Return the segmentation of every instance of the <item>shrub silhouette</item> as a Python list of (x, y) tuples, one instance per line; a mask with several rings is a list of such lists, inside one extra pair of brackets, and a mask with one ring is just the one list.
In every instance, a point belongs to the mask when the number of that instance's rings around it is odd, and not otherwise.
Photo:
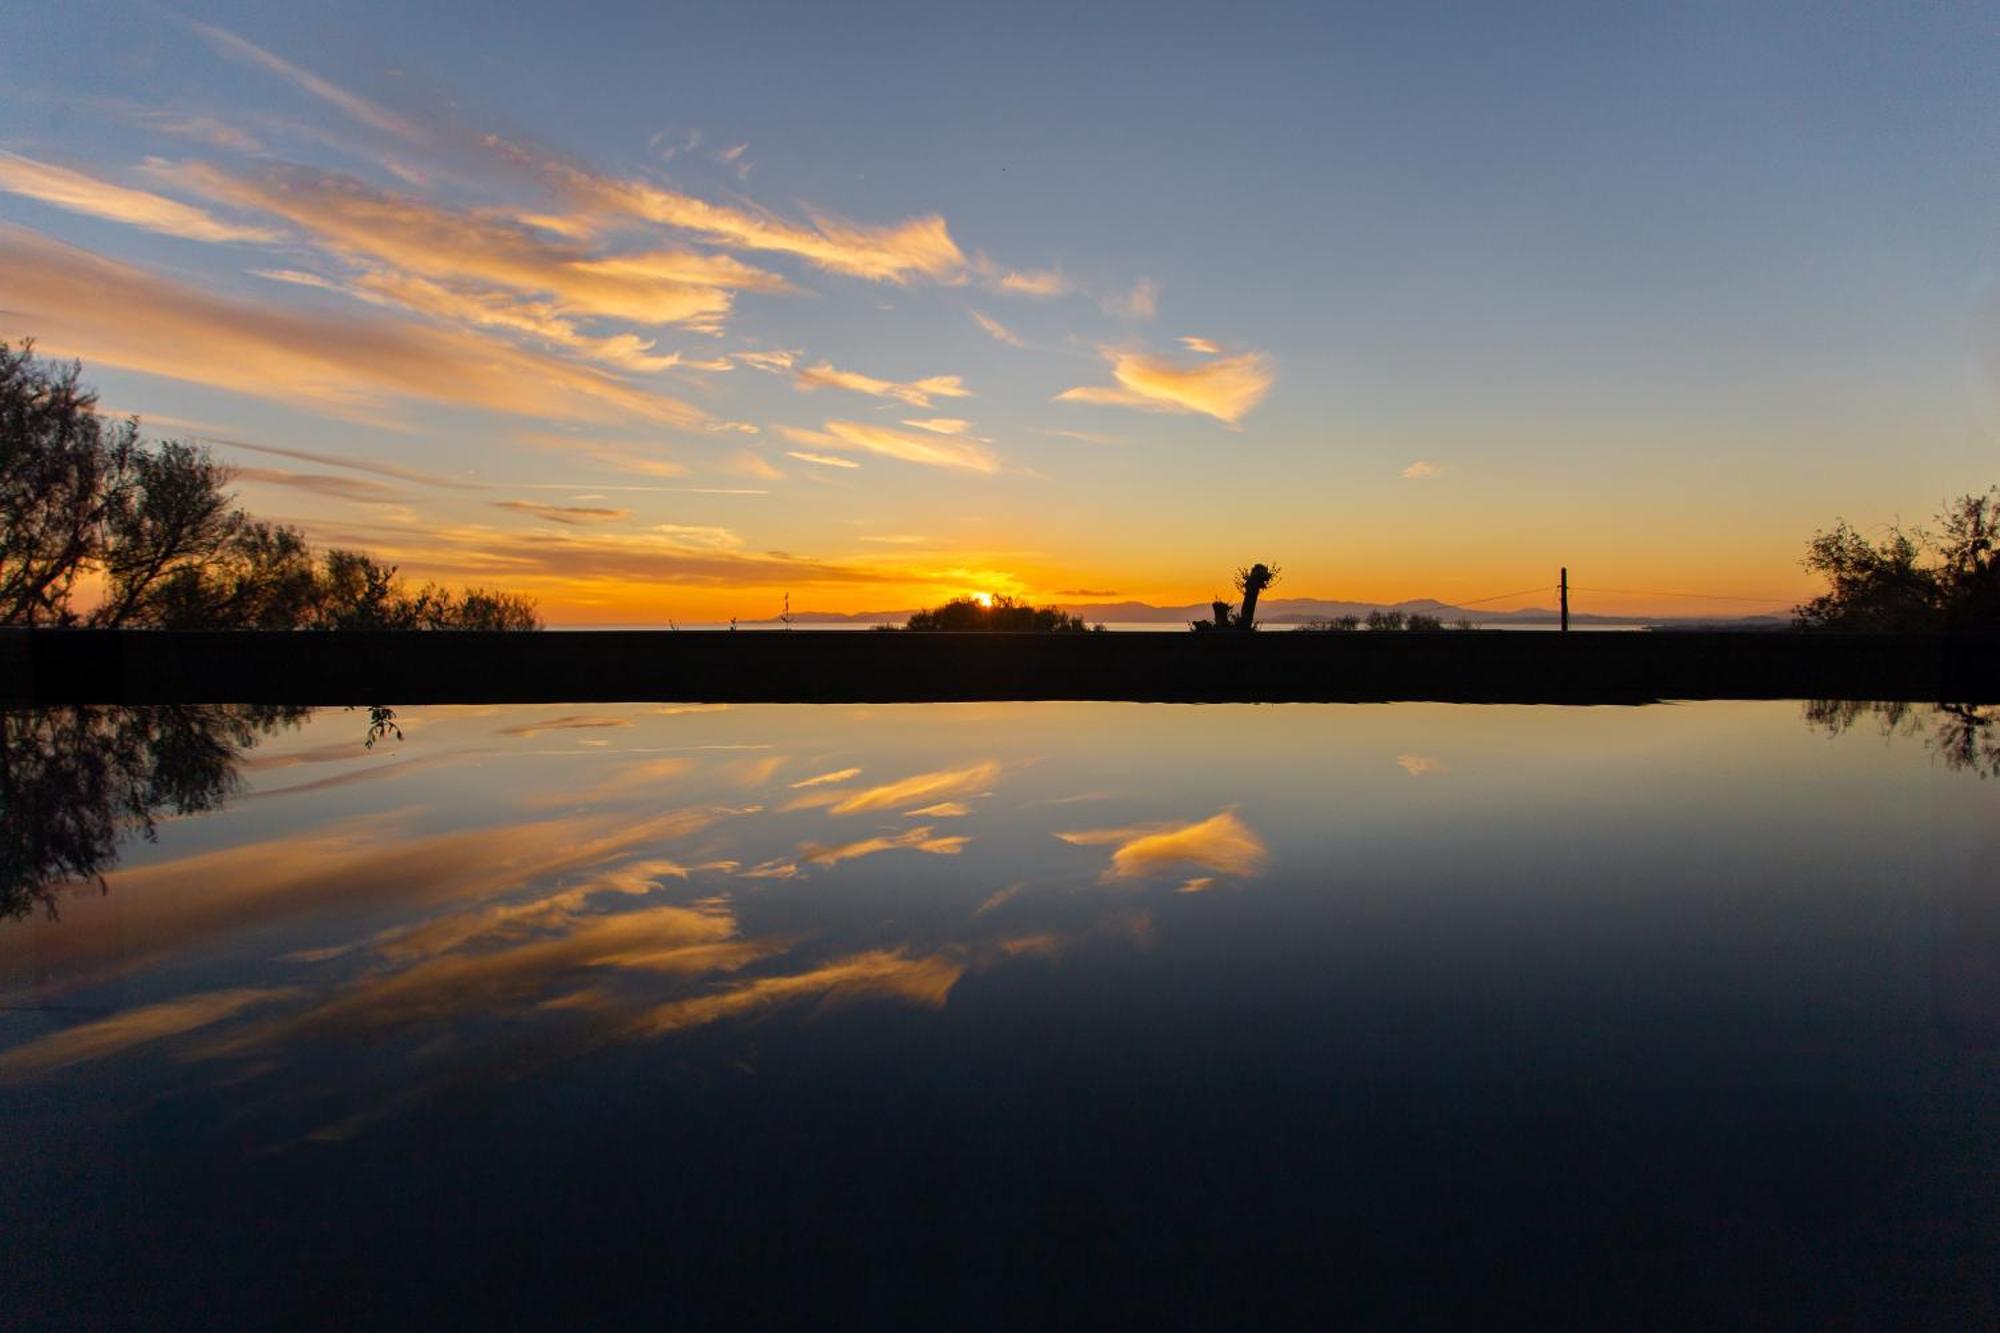
[(989, 606), (969, 596), (955, 598), (941, 607), (915, 612), (903, 628), (910, 631), (927, 632), (1002, 632), (1006, 633), (1087, 632), (1090, 628), (1081, 617), (1067, 614), (1055, 607), (1037, 607), (1016, 602), (1011, 596), (996, 596)]

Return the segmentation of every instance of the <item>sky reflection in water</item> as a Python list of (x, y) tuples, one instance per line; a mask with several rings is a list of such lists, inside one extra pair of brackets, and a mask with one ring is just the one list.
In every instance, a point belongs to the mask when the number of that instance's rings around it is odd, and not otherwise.
[[(1687, 1313), (1914, 1307), (1958, 1317), (1993, 1299), (2000, 972), (1991, 744), (1977, 714), (1718, 703), (1631, 709), (1380, 706), (933, 705), (892, 707), (597, 706), (399, 709), (405, 739), (365, 748), (363, 712), (226, 718), (235, 780), (182, 782), (197, 795), (90, 884), (0, 929), (0, 1088), (9, 1235), (31, 1237), (28, 1310), (80, 1312), (75, 1285), (120, 1255), (105, 1308), (220, 1288), (259, 1312), (360, 1263), (387, 1311), (575, 1310), (548, 1268), (591, 1267), (593, 1314), (702, 1314), (740, 1295), (907, 1315), (949, 1290), (992, 1289), (994, 1321), (1113, 1300), (1218, 1317), (1303, 1302), (1392, 1317), (1492, 1308), (1496, 1295), (1629, 1300)], [(423, 1281), (397, 1243), (424, 1235), (424, 1198), (459, 1238)], [(858, 1276), (893, 1252), (908, 1269), (900, 1286)]]

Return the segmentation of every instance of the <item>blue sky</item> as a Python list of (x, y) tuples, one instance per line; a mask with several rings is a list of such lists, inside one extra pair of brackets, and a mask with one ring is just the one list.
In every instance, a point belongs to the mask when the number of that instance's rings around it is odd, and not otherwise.
[[(0, 333), (85, 359), (108, 404), (185, 432), (320, 456), (218, 450), (245, 470), (244, 501), (326, 540), (367, 543), (422, 575), (526, 586), (557, 620), (765, 615), (770, 600), (858, 610), (969, 590), (1201, 600), (1253, 558), (1283, 562), (1291, 594), (1468, 597), (1541, 583), (1564, 561), (1600, 586), (1788, 599), (1809, 590), (1795, 559), (1816, 525), (1911, 520), (1995, 479), (1995, 32), (1976, 6), (632, 6), (615, 7), (139, 6), (84, 3), (17, 14), (1, 56)], [(610, 296), (544, 287), (522, 264), (601, 264), (672, 253), (709, 264), (685, 307), (653, 307), (638, 277)], [(433, 230), (477, 222), (507, 271), (359, 233), (350, 205), (361, 195)], [(783, 246), (631, 212), (631, 185), (793, 228)], [(260, 350), (318, 322), (350, 352), (318, 371)], [(949, 239), (896, 272), (858, 272), (914, 219)], [(379, 363), (418, 334), (438, 343), (443, 394)], [(1602, 610), (1760, 609), (1746, 602), (1604, 596)], [(133, 225), (146, 197), (193, 210)], [(488, 348), (492, 383), (450, 371)], [(136, 282), (153, 317), (118, 325)], [(235, 303), (189, 316), (190, 291)]]

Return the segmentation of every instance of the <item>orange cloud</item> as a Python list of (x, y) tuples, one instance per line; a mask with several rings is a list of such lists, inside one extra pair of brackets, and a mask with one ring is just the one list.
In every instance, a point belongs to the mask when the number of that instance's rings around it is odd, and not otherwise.
[(686, 907), (664, 906), (563, 923), (566, 933), (492, 953), (441, 956), (379, 979), (372, 978), (300, 1017), (295, 1026), (305, 1031), (372, 1030), (433, 1022), (459, 1013), (501, 1011), (512, 1005), (545, 1002), (566, 983), (580, 983), (598, 969), (617, 968), (685, 975), (734, 970), (778, 950), (777, 942), (735, 940), (736, 924), (733, 916)]
[(533, 328), (561, 315), (624, 319), (647, 325), (681, 324), (713, 330), (732, 306), (732, 290), (784, 291), (784, 280), (727, 256), (665, 251), (605, 258), (509, 219), (460, 213), (406, 195), (390, 194), (348, 175), (299, 166), (274, 166), (252, 174), (232, 173), (201, 163), (153, 164), (153, 174), (221, 202), (287, 219), (325, 248), (353, 263), (387, 265), (362, 279), (362, 288), (433, 314), (458, 314), (469, 305), (497, 323), (511, 315), (494, 292), (466, 291), (465, 283), (544, 297), (547, 303), (511, 316)]
[(854, 793), (831, 806), (830, 814), (849, 815), (881, 810), (898, 809), (916, 802), (980, 793), (988, 790), (1001, 774), (1001, 764), (988, 761), (963, 768), (923, 773)]
[(243, 226), (219, 220), (203, 210), (153, 193), (112, 184), (87, 175), (0, 150), (0, 189), (69, 211), (110, 220), (166, 235), (206, 242), (276, 242), (282, 234), (265, 228)]
[(964, 419), (939, 417), (939, 418), (904, 420), (901, 424), (913, 428), (946, 435), (963, 435), (973, 426), (971, 422)]
[(1184, 866), (1193, 866), (1231, 876), (1248, 876), (1261, 872), (1268, 854), (1260, 838), (1231, 811), (1224, 810), (1204, 821), (1178, 825), (1150, 825), (1059, 833), (1054, 836), (1075, 845), (1116, 844), (1111, 861), (1103, 877), (1107, 880), (1147, 877)]
[(740, 248), (793, 254), (831, 271), (869, 279), (901, 283), (918, 276), (955, 281), (965, 269), (965, 256), (956, 246), (942, 217), (930, 215), (887, 226), (863, 226), (827, 216), (813, 216), (810, 226), (789, 222), (766, 210), (716, 205), (642, 182), (598, 177), (571, 168), (561, 172), (574, 193), (588, 204), (695, 233), (715, 241)]
[(877, 836), (841, 845), (806, 843), (799, 847), (799, 856), (810, 864), (826, 866), (890, 850), (909, 849), (931, 854), (956, 855), (971, 841), (969, 836), (934, 837), (931, 827), (925, 826), (910, 829), (894, 836)]
[(641, 1031), (657, 1033), (687, 1029), (790, 1002), (816, 998), (837, 1002), (866, 998), (892, 998), (926, 1007), (941, 1007), (966, 969), (963, 962), (940, 953), (915, 960), (899, 950), (876, 950), (831, 961), (803, 973), (756, 979), (719, 993), (672, 1002), (652, 1010), (637, 1024)]
[(965, 397), (970, 395), (958, 376), (937, 376), (906, 383), (882, 380), (856, 372), (841, 370), (823, 361), (816, 366), (801, 368), (794, 372), (795, 381), (800, 388), (808, 390), (823, 387), (833, 387), (875, 396), (896, 399), (918, 407), (930, 407), (932, 397)]
[[(490, 133), (459, 143), (498, 158), (513, 169), (531, 172), (587, 210), (653, 222), (732, 247), (795, 255), (829, 271), (875, 280), (901, 283), (920, 276), (945, 281), (962, 281), (967, 264), (941, 216), (926, 215), (887, 225), (856, 224), (826, 214), (813, 214), (805, 224), (792, 221), (759, 207), (717, 205), (643, 181), (605, 177)], [(370, 127), (428, 146), (446, 137), (439, 131), (346, 90), (229, 32), (197, 23), (189, 24), (224, 53), (284, 78)]]
[(1057, 400), (1132, 407), (1155, 411), (1201, 413), (1233, 425), (1263, 400), (1275, 378), (1267, 357), (1257, 351), (1185, 365), (1140, 352), (1107, 350), (1117, 386), (1079, 386), (1057, 394)]
[(845, 469), (855, 469), (861, 466), (857, 461), (840, 456), (804, 451), (787, 451), (787, 456), (803, 462), (824, 466)]
[(0, 1075), (34, 1074), (118, 1055), (136, 1047), (212, 1025), (254, 1007), (294, 993), (287, 989), (244, 988), (204, 993), (133, 1009), (36, 1039), (0, 1054)]
[(800, 789), (842, 783), (860, 775), (863, 770), (857, 767), (850, 767), (820, 774), (788, 784), (794, 789)]
[(1010, 271), (1000, 278), (997, 285), (1000, 290), (1012, 293), (1033, 296), (1049, 296), (1060, 295), (1070, 289), (1068, 279), (1058, 270), (1029, 270), (1025, 271)]
[(0, 286), (12, 315), (34, 330), (45, 351), (365, 419), (387, 399), (416, 399), (545, 418), (593, 421), (643, 419), (673, 425), (699, 425), (706, 415), (688, 403), (643, 390), (604, 373), (466, 333), (383, 319), (313, 317), (221, 296), (62, 244), (26, 229), (0, 223)]
[(916, 435), (870, 424), (848, 421), (827, 421), (824, 428), (833, 441), (869, 452), (910, 462), (987, 473), (997, 471), (998, 464), (989, 451), (977, 443), (954, 441)]

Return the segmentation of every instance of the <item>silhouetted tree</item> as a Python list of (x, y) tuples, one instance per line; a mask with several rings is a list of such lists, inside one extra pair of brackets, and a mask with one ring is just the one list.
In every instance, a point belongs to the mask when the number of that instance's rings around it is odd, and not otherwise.
[(237, 760), (264, 734), (304, 718), (310, 710), (290, 707), (205, 705), (120, 708), (85, 706), (15, 710), (0, 714), (0, 917), (21, 917), (39, 901), (53, 917), (58, 887), (69, 882), (102, 882), (102, 872), (115, 861), (119, 839), (133, 832), (152, 839), (158, 813), (190, 814), (217, 808), (237, 789)]
[(96, 414), (96, 394), (80, 384), (80, 366), (54, 367), (35, 358), (30, 341), (16, 349), (0, 342), (0, 623), (13, 625), (62, 624), (72, 620), (67, 604), (76, 581), (101, 550), (104, 532), (114, 512), (130, 506), (138, 423), (130, 420), (108, 428)]
[(1965, 631), (2000, 631), (2000, 562), (1995, 559), (1996, 528), (2000, 528), (2000, 487), (1983, 495), (1968, 494), (1950, 502), (1937, 517), (1941, 532), (1894, 527), (1879, 541), (1872, 541), (1842, 520), (1831, 529), (1814, 535), (1802, 564), (1828, 581), (1829, 591), (1794, 609), (1801, 628), (1868, 632)]
[(1258, 563), (1237, 569), (1234, 585), (1242, 597), (1241, 610), (1232, 614), (1229, 602), (1216, 598), (1211, 605), (1212, 619), (1205, 621), (1190, 621), (1190, 628), (1196, 632), (1211, 632), (1229, 630), (1248, 632), (1256, 628), (1255, 619), (1258, 600), (1264, 590), (1277, 580), (1281, 571), (1278, 567)]
[[(140, 444), (136, 418), (108, 426), (96, 413), (97, 395), (80, 383), (80, 365), (57, 366), (37, 358), (25, 341), (18, 349), (0, 342), (0, 624), (201, 629), (366, 628), (421, 629), (536, 629), (540, 624), (532, 602), (515, 594), (470, 588), (456, 594), (431, 584), (411, 594), (396, 578), (396, 569), (360, 552), (333, 549), (316, 558), (298, 529), (254, 520), (236, 505), (227, 489), (231, 473), (203, 448), (185, 443)], [(91, 573), (101, 580), (102, 596), (87, 612), (73, 604), (78, 581)]]
[(1255, 619), (1258, 600), (1263, 592), (1277, 580), (1280, 572), (1278, 567), (1257, 563), (1249, 567), (1238, 569), (1234, 584), (1242, 597), (1241, 609), (1237, 621), (1237, 628), (1247, 632), (1255, 629)]
[(955, 598), (941, 607), (920, 611), (912, 615), (904, 628), (911, 631), (983, 632), (1085, 632), (1091, 628), (1082, 618), (1065, 613), (1055, 607), (1039, 607), (1018, 603), (1012, 597), (1003, 595), (993, 599), (990, 606), (971, 597)]
[(1884, 736), (1923, 735), (1927, 748), (1953, 770), (1974, 772), (1981, 777), (2000, 776), (2000, 710), (1988, 705), (1956, 704), (1923, 705), (1900, 701), (1811, 700), (1802, 709), (1807, 723), (1832, 735), (1840, 735), (1868, 718)]

